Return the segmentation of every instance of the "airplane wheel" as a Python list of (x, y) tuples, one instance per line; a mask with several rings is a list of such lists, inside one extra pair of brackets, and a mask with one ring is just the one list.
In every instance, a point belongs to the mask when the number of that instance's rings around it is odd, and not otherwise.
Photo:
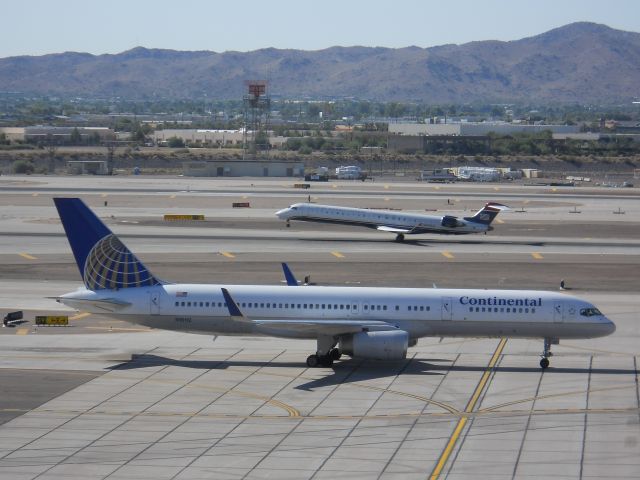
[(540, 366), (543, 370), (544, 369), (548, 368), (550, 362), (549, 362), (548, 358), (542, 358), (540, 361)]
[(404, 234), (398, 234), (396, 237), (396, 241), (399, 242), (403, 242), (404, 240)]
[(313, 368), (317, 367), (319, 364), (319, 359), (317, 355), (314, 354), (307, 357), (306, 363), (308, 367)]
[(329, 357), (334, 361), (336, 361), (340, 359), (342, 355), (338, 348), (334, 348), (332, 349), (331, 349), (329, 353)]
[(329, 356), (331, 355), (327, 355), (319, 358), (319, 360), (320, 366), (325, 367), (331, 367), (333, 363), (333, 359)]

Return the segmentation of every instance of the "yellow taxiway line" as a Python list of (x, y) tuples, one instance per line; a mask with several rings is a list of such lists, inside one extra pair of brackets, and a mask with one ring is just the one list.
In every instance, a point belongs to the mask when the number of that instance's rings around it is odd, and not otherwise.
[(26, 335), (29, 333), (29, 329), (27, 328), (20, 328), (16, 330), (16, 335)]
[(19, 253), (18, 255), (26, 259), (33, 260), (37, 259), (37, 257), (31, 255), (26, 253)]
[(447, 251), (443, 251), (442, 253), (441, 251), (441, 255), (449, 259), (452, 259), (456, 257), (451, 253)]
[[(478, 401), (486, 386), (492, 372), (506, 344), (507, 339), (503, 337), (500, 341), (491, 359), (469, 401), (464, 411), (465, 414), (472, 413)], [(429, 479), (434, 480), (438, 479), (456, 444), (468, 420), (468, 416), (464, 415), (459, 420)]]
[(344, 255), (339, 252), (335, 251), (331, 252), (331, 254), (337, 258), (344, 258)]
[(534, 259), (539, 260), (543, 259), (544, 257), (538, 252), (535, 252), (531, 253), (531, 255)]
[(70, 317), (69, 316), (69, 320), (81, 320), (79, 319), (85, 318), (91, 315), (91, 313), (87, 312), (83, 312)]
[(224, 251), (220, 251), (220, 254), (228, 258), (235, 258), (235, 254), (234, 256), (232, 253)]

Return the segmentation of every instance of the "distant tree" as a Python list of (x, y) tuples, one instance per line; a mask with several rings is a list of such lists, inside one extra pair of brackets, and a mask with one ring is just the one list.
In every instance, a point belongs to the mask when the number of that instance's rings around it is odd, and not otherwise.
[(82, 142), (82, 137), (77, 127), (76, 128), (75, 126), (70, 135), (70, 144), (73, 145), (80, 145)]
[(167, 145), (171, 148), (182, 148), (186, 147), (184, 142), (181, 138), (175, 137), (170, 137), (167, 141)]
[(34, 172), (35, 168), (33, 164), (29, 162), (22, 160), (18, 160), (13, 163), (13, 172), (17, 174), (30, 174)]

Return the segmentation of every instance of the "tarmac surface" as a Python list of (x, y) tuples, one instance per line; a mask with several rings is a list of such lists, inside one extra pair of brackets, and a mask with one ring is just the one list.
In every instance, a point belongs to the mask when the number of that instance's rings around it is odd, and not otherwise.
[[(640, 478), (640, 391), (638, 381), (640, 286), (640, 192), (636, 189), (522, 187), (515, 185), (433, 185), (392, 179), (384, 183), (338, 182), (299, 192), (289, 180), (152, 178), (1, 177), (0, 190), (0, 313), (23, 309), (26, 323), (0, 329), (0, 478), (43, 479), (339, 478), (563, 478)], [(269, 338), (212, 337), (154, 330), (75, 311), (48, 299), (82, 285), (50, 198), (55, 195), (84, 197), (156, 274), (172, 281), (277, 284), (283, 281), (280, 262), (287, 260), (299, 279), (309, 274), (312, 283), (334, 285), (558, 289), (561, 278), (574, 294), (595, 303), (618, 327), (612, 337), (564, 342), (554, 347), (549, 370), (538, 368), (542, 340), (423, 338), (403, 362), (340, 361), (331, 369), (308, 369), (304, 362), (316, 343)], [(308, 199), (318, 202), (469, 216), (489, 200), (510, 205), (488, 235), (456, 237), (416, 236), (401, 244), (380, 231), (294, 222), (289, 230), (272, 215), (276, 209)], [(35, 327), (32, 320), (40, 314), (68, 314), (70, 327)], [(207, 221), (195, 224), (162, 222), (163, 213), (205, 213)], [(233, 209), (230, 203), (249, 199), (251, 209)]]

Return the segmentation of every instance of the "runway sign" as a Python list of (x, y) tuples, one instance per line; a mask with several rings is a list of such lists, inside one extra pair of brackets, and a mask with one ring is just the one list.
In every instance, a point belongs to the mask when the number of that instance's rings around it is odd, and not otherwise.
[(41, 326), (68, 326), (69, 322), (68, 320), (68, 316), (35, 316), (36, 325)]
[(194, 220), (197, 221), (201, 221), (205, 220), (205, 216), (203, 215), (187, 215), (169, 214), (165, 214), (164, 216), (164, 220), (167, 221), (190, 221)]

